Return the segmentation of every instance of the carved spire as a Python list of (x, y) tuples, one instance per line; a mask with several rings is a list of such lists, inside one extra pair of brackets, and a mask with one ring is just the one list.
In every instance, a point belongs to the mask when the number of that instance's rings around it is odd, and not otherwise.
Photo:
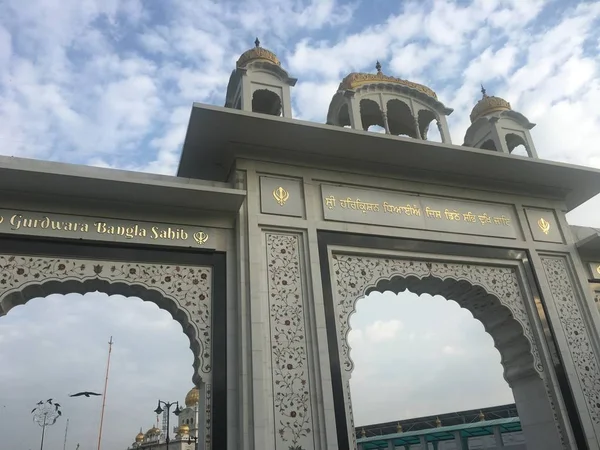
[(482, 84), (481, 83), (481, 88), (482, 98), (488, 97), (487, 96), (486, 90)]
[(258, 37), (257, 36), (254, 42), (255, 46), (258, 47), (260, 46), (260, 41)]
[(381, 69), (382, 67), (379, 61), (377, 61), (375, 67), (377, 71), (378, 74), (381, 73)]

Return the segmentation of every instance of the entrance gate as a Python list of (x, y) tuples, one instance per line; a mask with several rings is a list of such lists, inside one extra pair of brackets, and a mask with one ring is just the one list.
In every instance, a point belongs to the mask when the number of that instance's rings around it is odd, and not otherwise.
[(492, 152), (334, 128), (211, 106), (194, 105), (177, 178), (0, 157), (0, 316), (31, 298), (55, 293), (99, 291), (140, 297), (170, 312), (182, 325), (195, 356), (194, 382), (201, 390), (203, 429), (199, 448), (221, 450), (345, 450), (357, 447), (349, 383), (353, 366), (348, 342), (349, 320), (358, 300), (373, 290), (438, 294), (457, 302), (481, 321), (501, 354), (505, 378), (513, 390), (528, 449), (599, 449), (600, 433), (600, 315), (597, 308), (600, 274), (600, 239), (593, 229), (569, 227), (564, 214), (600, 191), (599, 171), (515, 157)]

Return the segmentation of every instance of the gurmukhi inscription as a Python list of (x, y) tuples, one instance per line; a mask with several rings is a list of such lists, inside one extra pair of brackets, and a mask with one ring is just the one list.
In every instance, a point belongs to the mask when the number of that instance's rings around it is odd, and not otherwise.
[(406, 194), (327, 185), (323, 184), (322, 189), (322, 196), (324, 216), (325, 220), (333, 220), (399, 227), (413, 228), (481, 235), (513, 238), (517, 237), (514, 225), (514, 213), (512, 207), (506, 205), (488, 204), (458, 200), (428, 197)]

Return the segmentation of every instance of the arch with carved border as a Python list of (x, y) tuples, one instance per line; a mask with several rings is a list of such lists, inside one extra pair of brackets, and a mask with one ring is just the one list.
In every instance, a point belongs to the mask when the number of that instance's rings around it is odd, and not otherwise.
[(212, 369), (211, 365), (212, 331), (211, 315), (213, 269), (209, 266), (189, 266), (170, 264), (147, 264), (135, 262), (89, 260), (76, 258), (57, 258), (21, 255), (0, 255), (0, 318), (8, 313), (12, 308), (24, 305), (31, 299), (56, 294), (103, 292), (109, 295), (122, 295), (126, 297), (136, 297), (155, 303), (159, 308), (168, 312), (181, 326), (189, 341), (194, 357), (194, 368), (193, 383), (201, 388), (203, 403), (206, 407), (203, 433), (205, 448), (211, 449), (211, 401)]
[(553, 423), (559, 448), (567, 448), (561, 424), (559, 420), (528, 315), (516, 270), (510, 267), (450, 262), (440, 262), (394, 257), (333, 253), (331, 257), (332, 283), (337, 337), (347, 419), (351, 442), (356, 446), (349, 381), (353, 367), (347, 338), (350, 330), (349, 321), (356, 308), (357, 302), (373, 291), (399, 293), (408, 290), (419, 295), (426, 293), (454, 300), (462, 307), (468, 309), (492, 337), (496, 348), (500, 352), (506, 380), (512, 388), (522, 380), (536, 380), (538, 391), (544, 393), (543, 406)]

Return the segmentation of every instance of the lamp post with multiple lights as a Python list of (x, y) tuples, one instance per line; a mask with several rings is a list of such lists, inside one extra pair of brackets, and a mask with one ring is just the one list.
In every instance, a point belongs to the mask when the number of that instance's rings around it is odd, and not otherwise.
[(60, 404), (52, 402), (52, 398), (45, 401), (41, 401), (37, 403), (35, 407), (31, 412), (34, 422), (38, 424), (42, 429), (40, 450), (43, 450), (45, 431), (46, 427), (53, 425), (62, 414), (60, 410)]
[(170, 436), (170, 408), (176, 405), (176, 409), (172, 412), (178, 417), (181, 412), (178, 402), (165, 402), (161, 400), (158, 400), (158, 406), (154, 411), (157, 415), (162, 414), (164, 410), (161, 406), (161, 404), (166, 408), (167, 414), (167, 423), (166, 446), (166, 450), (170, 449), (169, 448)]

